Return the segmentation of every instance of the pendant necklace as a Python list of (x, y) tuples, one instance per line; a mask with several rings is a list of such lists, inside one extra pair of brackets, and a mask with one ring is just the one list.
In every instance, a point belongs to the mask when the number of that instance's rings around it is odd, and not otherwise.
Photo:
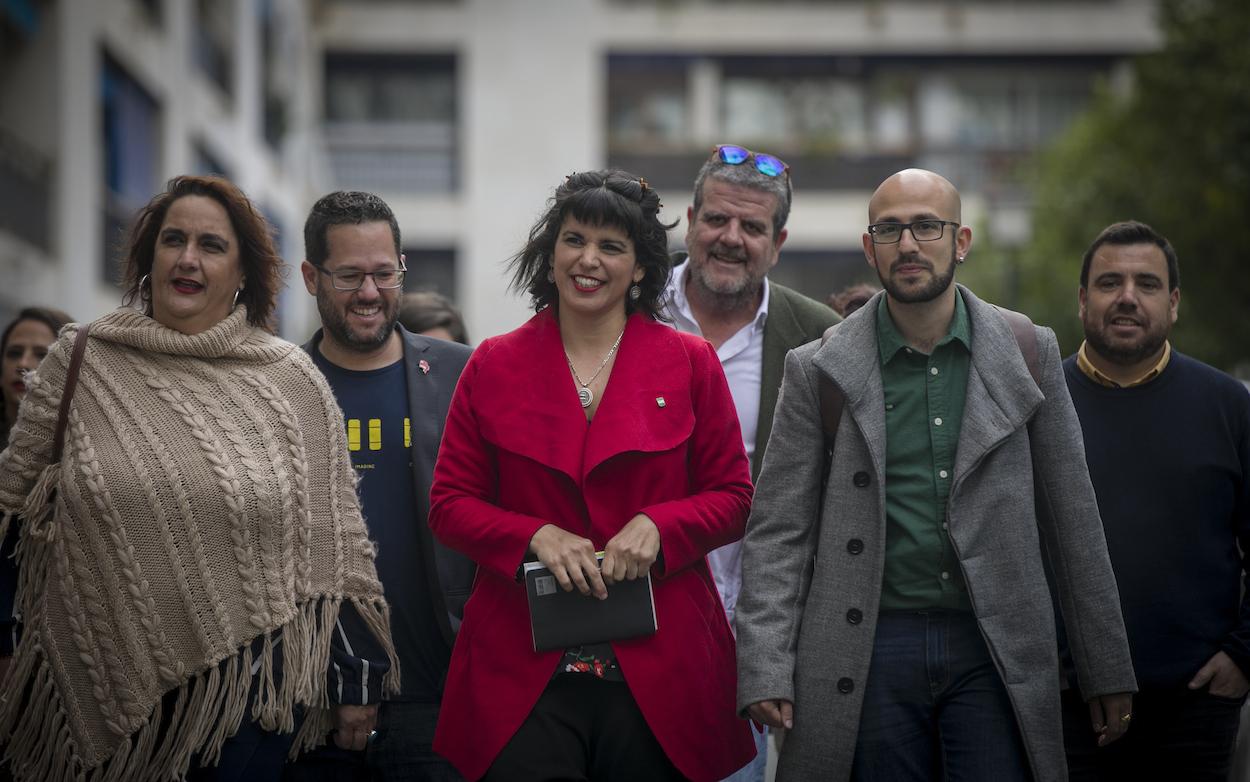
[(622, 340), (624, 332), (624, 327), (605, 357), (592, 376), (586, 382), (582, 382), (575, 369), (566, 348), (566, 360), (570, 369), (579, 388), (577, 394), (582, 407), (587, 408), (591, 405), (595, 395), (589, 387), (595, 380), (616, 352)]

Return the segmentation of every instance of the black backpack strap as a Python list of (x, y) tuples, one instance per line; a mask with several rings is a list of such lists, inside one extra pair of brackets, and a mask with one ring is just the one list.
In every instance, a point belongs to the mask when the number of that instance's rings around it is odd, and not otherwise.
[(1033, 323), (1029, 317), (1021, 313), (1001, 307), (996, 307), (1010, 327), (1033, 380), (1040, 386), (1042, 381), (1041, 377), (1040, 362), (1035, 328)]
[[(845, 396), (841, 389), (823, 372), (818, 372), (818, 400), (825, 446), (822, 485), (828, 481), (837, 433), (845, 402)], [(821, 339), (821, 346), (828, 342), (836, 324), (825, 331)]]

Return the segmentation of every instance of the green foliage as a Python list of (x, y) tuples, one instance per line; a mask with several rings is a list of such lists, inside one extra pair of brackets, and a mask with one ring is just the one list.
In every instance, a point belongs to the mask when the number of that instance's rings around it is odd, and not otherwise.
[(1159, 9), (1165, 47), (1134, 62), (1134, 87), (1126, 99), (1101, 89), (1090, 111), (1039, 159), (1035, 171), (1034, 236), (1019, 256), (1019, 307), (1058, 331), (1064, 352), (1074, 351), (1082, 337), (1075, 313), (1081, 255), (1090, 242), (1108, 223), (1132, 218), (1148, 223), (1172, 241), (1180, 259), (1182, 293), (1179, 320), (1172, 339), (1179, 349), (1224, 369), (1250, 366), (1250, 236), (1244, 233), (1250, 226), (1250, 27), (1250, 5), (1241, 0), (1164, 0)]

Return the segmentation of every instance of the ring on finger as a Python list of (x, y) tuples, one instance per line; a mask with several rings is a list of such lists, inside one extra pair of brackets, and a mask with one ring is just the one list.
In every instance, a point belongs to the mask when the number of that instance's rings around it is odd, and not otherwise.
[(1133, 715), (1131, 713), (1127, 713), (1120, 716), (1120, 721), (1124, 723), (1129, 723), (1132, 719)]

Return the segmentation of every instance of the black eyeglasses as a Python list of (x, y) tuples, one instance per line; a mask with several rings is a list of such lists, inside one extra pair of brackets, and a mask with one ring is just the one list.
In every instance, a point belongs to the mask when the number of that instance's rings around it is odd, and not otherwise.
[(740, 165), (752, 160), (757, 171), (768, 176), (773, 177), (789, 174), (789, 166), (775, 156), (764, 153), (757, 153), (740, 146), (732, 145), (718, 145), (713, 152), (721, 161), (729, 165)]
[(942, 220), (923, 220), (910, 223), (887, 222), (868, 225), (868, 231), (873, 238), (874, 243), (881, 244), (899, 243), (904, 230), (910, 230), (914, 239), (918, 241), (933, 241), (943, 238), (945, 225), (958, 226), (957, 222)]
[(407, 268), (402, 265), (398, 268), (382, 269), (371, 272), (366, 272), (353, 269), (344, 269), (331, 271), (319, 266), (315, 267), (321, 272), (331, 277), (332, 285), (336, 290), (345, 291), (355, 291), (362, 287), (367, 276), (371, 276), (376, 287), (383, 290), (400, 288), (403, 284)]

